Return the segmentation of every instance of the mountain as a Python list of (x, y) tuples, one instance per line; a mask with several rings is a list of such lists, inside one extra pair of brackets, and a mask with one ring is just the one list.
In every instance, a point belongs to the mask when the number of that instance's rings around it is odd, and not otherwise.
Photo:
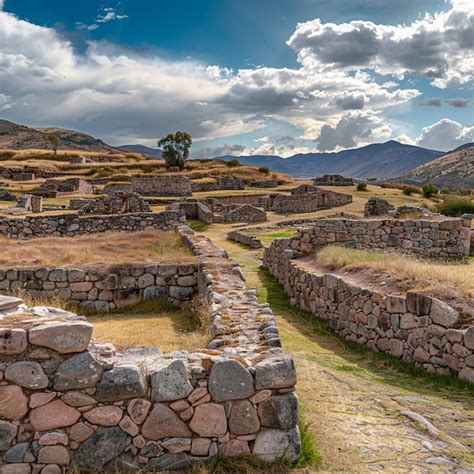
[(364, 147), (331, 153), (318, 153), (296, 154), (286, 159), (276, 156), (257, 155), (253, 156), (232, 156), (228, 155), (215, 158), (225, 160), (238, 159), (242, 164), (260, 167), (265, 166), (275, 171), (286, 173), (296, 177), (311, 177), (326, 174), (341, 174), (348, 177), (359, 178), (386, 178), (401, 175), (423, 164), (432, 161), (445, 153), (415, 146), (402, 144), (393, 140), (385, 143), (373, 144)]
[(399, 180), (413, 184), (423, 184), (430, 183), (440, 187), (467, 188), (474, 188), (474, 142), (461, 146), (444, 156), (418, 167), (411, 171), (401, 176)]
[(77, 131), (60, 128), (32, 128), (14, 123), (9, 121), (0, 119), (0, 149), (51, 149), (52, 146), (48, 139), (48, 135), (54, 134), (60, 138), (58, 149), (67, 150), (77, 150), (107, 153), (120, 151), (115, 148), (106, 144), (102, 141), (91, 136)]
[(141, 153), (149, 155), (156, 157), (161, 158), (162, 154), (161, 155), (161, 150), (142, 145), (138, 144), (132, 144), (128, 145), (122, 145), (118, 147), (119, 149), (132, 152)]

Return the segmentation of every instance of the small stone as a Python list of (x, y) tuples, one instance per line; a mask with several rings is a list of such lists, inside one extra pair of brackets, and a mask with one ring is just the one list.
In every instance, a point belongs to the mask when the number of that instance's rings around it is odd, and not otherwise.
[(4, 464), (1, 468), (1, 474), (31, 474), (31, 465), (28, 463), (15, 463), (13, 464)]
[(143, 374), (137, 366), (133, 365), (123, 365), (115, 367), (111, 370), (104, 373), (98, 387), (95, 395), (97, 400), (101, 402), (109, 402), (135, 398), (144, 396), (146, 391), (146, 380)]
[(48, 386), (49, 381), (40, 364), (30, 361), (20, 361), (12, 363), (8, 366), (4, 374), (6, 379), (28, 389), (34, 390), (43, 389)]
[(71, 391), (64, 394), (61, 398), (66, 404), (75, 407), (83, 407), (97, 404), (97, 402), (94, 398), (87, 394), (75, 391)]
[(179, 400), (175, 402), (170, 404), (169, 407), (175, 411), (179, 412), (185, 410), (190, 406), (188, 402), (185, 400)]
[(26, 442), (24, 443), (20, 443), (15, 445), (6, 452), (3, 456), (3, 461), (10, 463), (20, 463), (24, 461), (24, 458), (30, 446), (30, 443)]
[(153, 440), (157, 440), (170, 437), (191, 437), (191, 432), (187, 426), (168, 406), (161, 403), (155, 403), (153, 409), (143, 425), (142, 430), (142, 434), (147, 438)]
[[(270, 398), (260, 404), (258, 408), (258, 412), (262, 425), (266, 427), (288, 430), (297, 426), (298, 420), (298, 399), (294, 393), (283, 395), (277, 395)], [(245, 433), (237, 433), (240, 434), (247, 434)]]
[(154, 368), (150, 375), (150, 381), (152, 389), (152, 401), (169, 401), (184, 398), (192, 392), (193, 388), (188, 379), (188, 375), (183, 361), (178, 359), (177, 360), (167, 361), (163, 362)]
[(291, 387), (296, 384), (296, 372), (293, 359), (289, 356), (280, 356), (270, 358), (258, 363), (255, 367), (256, 371), (255, 376), (255, 387), (257, 390), (264, 389), (274, 389)]
[(386, 297), (386, 309), (388, 313), (400, 313), (402, 314), (407, 312), (406, 299), (402, 297), (390, 295)]
[(474, 384), (474, 368), (466, 367), (459, 372), (458, 377), (460, 379)]
[(131, 436), (136, 436), (139, 432), (139, 427), (133, 422), (129, 416), (125, 415), (120, 422), (119, 425), (122, 430)]
[(30, 414), (30, 421), (33, 427), (37, 431), (46, 431), (64, 427), (70, 426), (77, 422), (81, 414), (78, 410), (65, 404), (62, 400), (57, 399), (47, 404), (32, 410)]
[(250, 401), (254, 404), (258, 404), (269, 398), (272, 394), (271, 390), (265, 389), (266, 390), (261, 390), (257, 392), (254, 396), (250, 398)]
[(191, 450), (191, 454), (198, 456), (207, 456), (208, 454), (211, 443), (211, 439), (207, 438), (193, 438), (192, 441)]
[(224, 444), (221, 444), (219, 448), (219, 452), (222, 456), (227, 457), (239, 456), (251, 453), (250, 452), (248, 442), (241, 440), (233, 439), (228, 442)]
[(50, 464), (65, 465), (69, 464), (70, 460), (69, 453), (66, 447), (60, 446), (47, 446), (39, 450), (38, 459), (38, 463)]
[(19, 420), (25, 416), (28, 411), (28, 398), (25, 396), (21, 387), (14, 385), (7, 385), (5, 386), (0, 386), (0, 416), (9, 420)]
[(17, 328), (19, 329), (0, 329), (0, 355), (18, 355), (23, 353), (26, 349), (28, 344), (26, 331), (23, 329)]
[(222, 405), (211, 403), (206, 403), (196, 407), (193, 417), (189, 425), (191, 429), (202, 437), (219, 437), (224, 435), (227, 431), (227, 421), (224, 408)]
[(93, 327), (91, 324), (83, 322), (71, 322), (61, 323), (50, 323), (32, 328), (29, 332), (29, 342), (33, 345), (50, 348), (60, 353), (69, 353), (82, 352), (86, 350), (89, 344), (92, 335)]
[(86, 352), (73, 356), (61, 363), (56, 372), (54, 382), (54, 389), (61, 391), (86, 388), (95, 387), (102, 375), (103, 371), (101, 364), (94, 358), (90, 352)]
[(161, 443), (162, 447), (169, 451), (170, 453), (175, 454), (182, 453), (180, 452), (190, 451), (191, 447), (191, 438), (171, 438), (166, 440)]
[(32, 408), (36, 408), (44, 405), (52, 400), (57, 396), (56, 392), (44, 392), (40, 393), (34, 393), (30, 396), (29, 407)]
[(151, 407), (151, 402), (145, 399), (135, 399), (131, 400), (127, 408), (127, 411), (133, 421), (138, 425), (142, 424), (145, 420)]
[(94, 432), (94, 430), (83, 422), (79, 422), (71, 427), (69, 434), (70, 439), (80, 443), (84, 441), (91, 436)]
[(68, 442), (69, 442), (68, 437), (68, 436), (63, 433), (53, 432), (42, 434), (38, 441), (39, 444), (45, 446), (60, 444), (67, 446)]
[(396, 357), (402, 357), (404, 348), (404, 344), (403, 340), (397, 339), (390, 339), (389, 342), (389, 349), (391, 354)]
[(255, 433), (260, 429), (260, 422), (256, 410), (250, 401), (246, 400), (232, 402), (232, 408), (231, 408), (228, 422), (230, 432), (235, 435), (245, 435)]
[(92, 424), (104, 426), (116, 426), (120, 421), (122, 417), (123, 412), (121, 408), (117, 406), (102, 406), (94, 408), (93, 409), (82, 414), (83, 417)]
[(298, 428), (294, 428), (291, 430), (285, 431), (274, 429), (262, 429), (257, 435), (252, 452), (258, 458), (266, 462), (273, 462), (280, 458), (284, 457), (291, 462), (296, 462), (300, 449), (300, 438)]
[(62, 473), (62, 469), (58, 466), (54, 464), (48, 464), (50, 465), (46, 465), (41, 471), (41, 474), (60, 474)]
[(187, 421), (192, 418), (192, 417), (194, 413), (194, 409), (193, 407), (189, 407), (189, 408), (179, 413), (180, 418), (184, 421)]
[(191, 404), (195, 402), (203, 397), (208, 394), (208, 391), (206, 387), (199, 387), (195, 389), (194, 389), (192, 393), (188, 396), (188, 400)]
[(464, 335), (464, 344), (468, 349), (473, 350), (474, 350), (474, 327), (472, 326), (470, 327), (469, 327)]
[(243, 399), (251, 397), (255, 392), (253, 378), (247, 369), (239, 362), (235, 360), (230, 359), (228, 360), (220, 360), (214, 363), (209, 376), (209, 391), (213, 399), (218, 402), (229, 400)]
[(7, 449), (15, 438), (17, 433), (18, 427), (6, 421), (0, 420), (0, 451), (3, 451)]

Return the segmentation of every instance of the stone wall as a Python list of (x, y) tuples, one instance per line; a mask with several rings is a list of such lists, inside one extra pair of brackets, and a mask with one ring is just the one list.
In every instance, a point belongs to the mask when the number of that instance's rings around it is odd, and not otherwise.
[(191, 196), (192, 194), (191, 182), (189, 177), (180, 175), (163, 175), (161, 176), (133, 176), (131, 182), (132, 190), (142, 195), (165, 196)]
[(54, 198), (59, 195), (72, 193), (85, 195), (93, 193), (92, 185), (86, 180), (78, 178), (68, 178), (63, 180), (55, 179), (48, 179), (37, 188), (31, 191), (32, 194), (50, 198)]
[(86, 200), (87, 202), (80, 209), (80, 214), (87, 214), (106, 215), (115, 214), (138, 213), (147, 213), (152, 212), (150, 206), (141, 196), (136, 193), (131, 192), (127, 193), (121, 192), (117, 192), (112, 195), (104, 198)]
[(227, 234), (227, 238), (236, 242), (241, 243), (248, 246), (252, 248), (259, 249), (264, 247), (262, 243), (257, 237), (246, 234), (244, 231), (235, 230)]
[(102, 192), (110, 196), (111, 195), (118, 193), (127, 193), (132, 192), (132, 187), (130, 183), (109, 183), (111, 184), (106, 184), (103, 189)]
[(341, 175), (333, 174), (327, 174), (320, 177), (315, 177), (312, 184), (319, 186), (319, 185), (326, 186), (350, 186), (354, 184), (352, 178), (346, 178)]
[(197, 266), (193, 263), (176, 265), (155, 263), (146, 265), (132, 264), (110, 265), (78, 266), (71, 268), (0, 268), (0, 289), (1, 293), (18, 294), (25, 294), (33, 299), (50, 300), (56, 297), (60, 299), (82, 307), (92, 308), (98, 311), (107, 311), (133, 304), (143, 300), (161, 300), (180, 305), (191, 298), (196, 288)]
[(270, 209), (279, 214), (306, 213), (317, 211), (319, 208), (319, 199), (317, 194), (307, 193), (309, 194), (291, 195), (290, 196), (281, 194), (275, 195), (271, 200)]
[(211, 318), (211, 341), (207, 348), (193, 353), (182, 351), (164, 354), (157, 348), (133, 349), (118, 355), (111, 344), (97, 344), (91, 341), (93, 327), (78, 316), (49, 308), (30, 308), (0, 299), (0, 326), (9, 327), (9, 318), (16, 322), (16, 329), (0, 329), (0, 372), (4, 381), (0, 386), (0, 431), (0, 461), (3, 473), (58, 472), (75, 466), (80, 470), (119, 470), (124, 471), (182, 469), (197, 461), (206, 461), (217, 455), (228, 456), (251, 453), (263, 461), (271, 462), (284, 456), (294, 463), (299, 455), (298, 402), (294, 392), (296, 376), (293, 360), (282, 352), (278, 330), (269, 306), (258, 304), (255, 290), (246, 288), (239, 265), (228, 260), (225, 251), (204, 237), (197, 236), (187, 227), (180, 227), (180, 236), (202, 260), (198, 272), (198, 291), (208, 305)]
[(279, 184), (277, 180), (261, 180), (259, 181), (253, 181), (248, 184), (252, 187), (263, 188), (269, 188), (278, 187)]
[(367, 346), (377, 352), (384, 352), (420, 367), (430, 372), (445, 375), (453, 374), (464, 380), (474, 383), (474, 326), (467, 329), (455, 329), (459, 316), (456, 310), (444, 302), (426, 295), (408, 291), (403, 297), (386, 294), (345, 281), (343, 277), (330, 274), (315, 274), (302, 268), (292, 259), (301, 255), (297, 250), (292, 250), (292, 239), (273, 242), (271, 246), (265, 250), (264, 264), (283, 286), (292, 303), (329, 322), (330, 327), (337, 333), (344, 338)]
[(370, 197), (364, 206), (364, 216), (376, 216), (387, 215), (391, 212), (395, 212), (395, 207), (388, 201), (384, 199), (376, 197)]
[(28, 239), (37, 237), (58, 236), (64, 236), (71, 237), (79, 235), (116, 231), (132, 232), (142, 230), (151, 229), (172, 230), (179, 222), (185, 222), (185, 217), (183, 211), (167, 211), (159, 213), (142, 213), (106, 216), (94, 216), (80, 217), (76, 214), (67, 214), (52, 216), (28, 216), (23, 219), (19, 218), (0, 218), (0, 235), (10, 238), (19, 239)]
[(458, 256), (464, 256), (469, 254), (471, 231), (471, 218), (443, 218), (433, 220), (364, 219), (322, 219), (315, 221), (313, 227), (301, 229), (291, 241), (291, 248), (304, 253), (308, 253), (323, 245), (332, 244), (345, 245), (353, 248), (389, 250), (423, 256), (435, 256), (439, 257)]

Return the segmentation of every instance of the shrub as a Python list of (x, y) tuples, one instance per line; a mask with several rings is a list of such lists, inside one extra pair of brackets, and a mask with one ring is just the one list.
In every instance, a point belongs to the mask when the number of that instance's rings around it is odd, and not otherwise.
[(226, 162), (226, 166), (230, 168), (237, 167), (241, 166), (241, 163), (236, 159), (234, 159)]
[(404, 187), (403, 186), (402, 193), (409, 196), (414, 193), (419, 193), (420, 191), (418, 187), (408, 185)]
[(259, 167), (258, 170), (260, 173), (267, 175), (270, 173), (270, 169), (267, 167)]
[(464, 197), (455, 198), (447, 199), (437, 205), (436, 208), (437, 212), (447, 216), (456, 217), (462, 216), (464, 214), (474, 214), (474, 201), (469, 198)]
[(357, 191), (367, 191), (367, 185), (368, 184), (364, 183), (361, 182), (357, 184)]
[(431, 198), (433, 195), (438, 194), (439, 191), (438, 190), (434, 185), (430, 184), (427, 184), (422, 187), (422, 192), (424, 197)]

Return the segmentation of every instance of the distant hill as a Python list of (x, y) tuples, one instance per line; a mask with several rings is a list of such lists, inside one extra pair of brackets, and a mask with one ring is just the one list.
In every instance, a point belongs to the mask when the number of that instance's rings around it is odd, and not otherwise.
[(132, 144), (128, 145), (122, 145), (118, 147), (119, 149), (132, 152), (142, 153), (160, 158), (161, 158), (162, 155), (161, 150), (142, 145), (138, 144)]
[(364, 147), (332, 153), (317, 153), (297, 154), (285, 159), (278, 156), (259, 155), (251, 156), (221, 156), (215, 158), (227, 160), (237, 159), (243, 164), (260, 167), (265, 166), (275, 171), (286, 173), (294, 177), (311, 177), (326, 174), (341, 174), (348, 177), (359, 178), (386, 178), (401, 175), (423, 164), (432, 161), (445, 153), (415, 146), (402, 144), (393, 140), (385, 143), (368, 145)]
[(48, 140), (48, 135), (52, 134), (57, 135), (60, 139), (58, 149), (65, 150), (77, 150), (108, 153), (111, 152), (117, 153), (118, 149), (104, 143), (104, 142), (89, 135), (77, 131), (60, 128), (32, 128), (14, 123), (9, 121), (0, 119), (0, 149), (14, 149), (18, 150), (25, 149), (52, 149), (51, 143)]
[(453, 151), (435, 160), (418, 167), (411, 171), (401, 176), (399, 180), (414, 184), (423, 184), (430, 183), (440, 187), (465, 188), (474, 188), (474, 143), (470, 143), (457, 148)]

